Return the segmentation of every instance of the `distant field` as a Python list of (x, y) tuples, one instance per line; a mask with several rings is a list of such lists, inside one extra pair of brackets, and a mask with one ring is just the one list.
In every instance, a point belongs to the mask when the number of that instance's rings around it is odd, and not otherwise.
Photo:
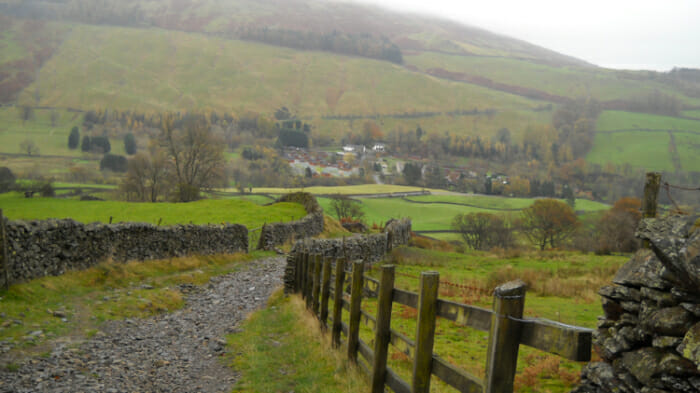
[[(466, 204), (475, 206), (484, 209), (492, 209), (496, 210), (511, 209), (523, 209), (534, 203), (535, 199), (531, 198), (512, 198), (493, 196), (464, 196), (442, 195), (431, 195), (427, 196), (419, 196), (405, 198), (409, 200), (421, 202), (442, 202)], [(586, 211), (607, 210), (610, 206), (602, 203), (583, 199), (577, 199), (575, 205), (576, 210)]]
[[(479, 108), (514, 108), (534, 106), (534, 101), (480, 87), (440, 80), (408, 71), (390, 63), (318, 52), (303, 51), (187, 33), (154, 29), (137, 29), (75, 25), (71, 35), (42, 69), (35, 84), (25, 91), (27, 95), (37, 87), (43, 92), (42, 105), (90, 108), (134, 109), (158, 111), (204, 109), (244, 111), (248, 110), (270, 113), (283, 105), (302, 115), (336, 113), (400, 113), (412, 111), (441, 111), (448, 107), (461, 107), (463, 103)], [(340, 92), (336, 103), (326, 99), (335, 92)]]
[[(441, 68), (451, 72), (457, 72), (489, 78), (494, 81), (511, 85), (527, 87), (551, 94), (568, 97), (579, 97), (592, 96), (600, 100), (626, 99), (638, 97), (652, 93), (657, 90), (676, 95), (673, 91), (663, 84), (652, 81), (644, 81), (621, 78), (619, 72), (602, 69), (590, 69), (574, 67), (556, 67), (525, 60), (511, 58), (495, 57), (462, 56), (431, 52), (425, 52), (419, 55), (405, 56), (406, 62), (424, 71), (433, 68)], [(697, 100), (681, 96), (682, 100), (693, 103)]]
[(364, 184), (362, 185), (330, 187), (321, 187), (291, 188), (253, 188), (253, 192), (258, 193), (282, 194), (302, 191), (318, 195), (339, 194), (343, 195), (362, 194), (375, 194), (424, 191), (443, 191), (441, 190), (434, 190), (418, 187), (394, 185)]
[(598, 123), (598, 130), (603, 131), (596, 134), (594, 145), (587, 157), (587, 161), (603, 165), (609, 162), (618, 165), (628, 163), (633, 166), (654, 170), (674, 171), (669, 131), (673, 132), (675, 139), (676, 147), (682, 168), (686, 171), (700, 171), (700, 159), (698, 153), (700, 146), (700, 121), (655, 115), (616, 111), (607, 111), (600, 115)]
[[(535, 199), (519, 198), (510, 198), (479, 196), (472, 197), (432, 195), (430, 196), (412, 197), (408, 199), (426, 202), (450, 202), (425, 204), (414, 203), (398, 198), (359, 198), (365, 215), (365, 220), (368, 225), (385, 223), (390, 218), (410, 217), (412, 219), (413, 229), (418, 231), (435, 230), (449, 230), (452, 220), (456, 215), (475, 212), (484, 212), (514, 216), (518, 215), (519, 211), (503, 211), (499, 209), (521, 209), (527, 207), (533, 203)], [(609, 208), (606, 204), (580, 199), (576, 203), (576, 210), (590, 211), (603, 210)], [(319, 198), (319, 202), (328, 215), (335, 216), (332, 207), (332, 198)], [(448, 203), (460, 203), (474, 206), (462, 206)]]
[(700, 110), (690, 110), (688, 111), (684, 111), (683, 114), (685, 116), (692, 117), (700, 119)]
[(16, 193), (0, 194), (0, 203), (6, 216), (11, 219), (25, 219), (70, 218), (80, 222), (108, 222), (111, 216), (114, 222), (143, 222), (155, 224), (162, 218), (162, 225), (186, 224), (191, 222), (195, 224), (208, 224), (235, 223), (246, 225), (250, 228), (260, 226), (266, 222), (277, 222), (298, 219), (306, 215), (304, 208), (299, 204), (289, 203), (281, 203), (264, 207), (251, 202), (238, 200), (205, 200), (189, 203), (134, 203), (107, 201), (82, 201), (65, 199), (43, 198), (27, 199)]
[[(22, 153), (19, 147), (20, 143), (27, 139), (33, 140), (39, 148), (39, 155), (52, 155), (70, 157), (78, 157), (89, 156), (81, 151), (79, 147), (73, 150), (67, 148), (68, 137), (73, 126), (82, 126), (82, 114), (63, 110), (54, 111), (58, 116), (55, 127), (51, 127), (51, 110), (44, 110), (40, 109), (34, 110), (34, 118), (24, 122), (20, 118), (17, 107), (1, 107), (0, 112), (0, 153), (11, 153), (15, 154)], [(125, 155), (123, 140), (116, 138), (110, 138), (111, 154)]]
[(619, 111), (604, 111), (600, 116), (597, 125), (598, 131), (609, 131), (639, 129), (666, 130), (687, 130), (700, 132), (700, 121), (658, 115)]

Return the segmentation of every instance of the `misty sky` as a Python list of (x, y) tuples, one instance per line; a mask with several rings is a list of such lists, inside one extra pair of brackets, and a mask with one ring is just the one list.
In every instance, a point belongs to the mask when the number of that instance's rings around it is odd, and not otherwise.
[(550, 0), (461, 0), (356, 0), (393, 9), (431, 14), (452, 19), (524, 40), (602, 66), (615, 68), (668, 70), (675, 66), (700, 68), (700, 0), (588, 0), (584, 1)]

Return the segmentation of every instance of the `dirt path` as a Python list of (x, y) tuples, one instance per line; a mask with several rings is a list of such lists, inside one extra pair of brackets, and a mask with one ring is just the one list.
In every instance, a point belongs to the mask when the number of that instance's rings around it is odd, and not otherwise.
[(207, 285), (200, 287), (183, 287), (187, 302), (185, 308), (169, 314), (163, 314), (145, 319), (106, 322), (97, 334), (77, 347), (56, 346), (47, 357), (28, 359), (15, 371), (0, 368), (0, 392), (229, 392), (236, 379), (235, 372), (224, 365), (221, 358), (225, 353), (225, 335), (234, 332), (239, 322), (250, 312), (264, 305), (271, 292), (281, 284), (285, 261), (282, 256), (255, 261), (242, 271), (213, 278)]

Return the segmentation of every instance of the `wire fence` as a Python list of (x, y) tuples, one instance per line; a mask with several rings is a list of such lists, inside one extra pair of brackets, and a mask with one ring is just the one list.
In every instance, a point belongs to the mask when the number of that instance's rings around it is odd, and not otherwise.
[(662, 186), (665, 191), (667, 196), (669, 200), (673, 206), (676, 212), (683, 214), (689, 214), (683, 210), (674, 199), (672, 196), (671, 190), (686, 191), (700, 191), (700, 187), (689, 187), (683, 186), (673, 185), (667, 182), (663, 182)]

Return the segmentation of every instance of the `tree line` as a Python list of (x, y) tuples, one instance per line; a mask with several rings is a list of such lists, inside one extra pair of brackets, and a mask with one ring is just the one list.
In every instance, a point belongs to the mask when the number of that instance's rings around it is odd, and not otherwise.
[(641, 218), (641, 201), (636, 198), (625, 197), (620, 199), (600, 218), (587, 225), (582, 223), (568, 204), (554, 199), (539, 199), (516, 216), (500, 215), (482, 212), (459, 214), (452, 219), (451, 227), (458, 232), (467, 247), (476, 250), (488, 250), (494, 248), (517, 248), (516, 233), (518, 233), (531, 244), (541, 250), (548, 248), (574, 248), (584, 251), (594, 251), (599, 254), (608, 254), (612, 252), (633, 252), (640, 246), (640, 242), (634, 237), (634, 232)]
[(370, 34), (352, 34), (335, 31), (325, 33), (265, 27), (249, 26), (239, 28), (235, 35), (241, 39), (304, 50), (316, 50), (369, 58), (387, 61), (398, 64), (403, 64), (403, 55), (399, 47), (384, 36), (377, 37)]

